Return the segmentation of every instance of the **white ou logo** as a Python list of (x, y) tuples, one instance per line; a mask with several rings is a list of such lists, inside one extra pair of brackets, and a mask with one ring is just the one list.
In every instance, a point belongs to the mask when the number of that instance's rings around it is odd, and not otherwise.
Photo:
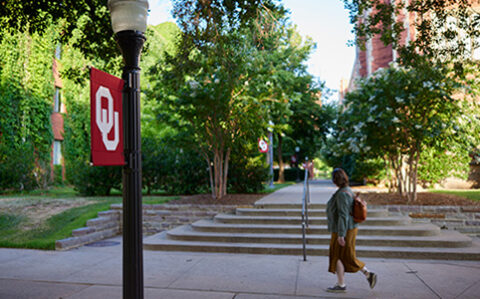
[[(114, 111), (113, 102), (113, 98), (111, 94), (109, 89), (101, 85), (96, 92), (96, 123), (98, 127), (102, 134), (102, 140), (108, 152), (109, 151), (115, 151), (118, 146), (119, 142), (119, 113)], [(106, 98), (108, 100), (108, 104), (107, 109), (101, 107), (102, 98)], [(108, 140), (108, 135), (112, 129), (113, 126), (114, 130), (114, 140)]]
[(268, 149), (268, 145), (266, 141), (262, 139), (260, 140), (259, 141), (259, 147), (261, 151), (266, 152)]

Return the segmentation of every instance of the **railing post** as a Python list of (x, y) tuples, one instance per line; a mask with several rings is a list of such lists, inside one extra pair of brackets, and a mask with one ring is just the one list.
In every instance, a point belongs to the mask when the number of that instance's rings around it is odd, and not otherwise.
[(306, 227), (307, 229), (309, 224), (308, 215), (308, 203), (310, 203), (309, 189), (308, 174), (308, 157), (306, 160), (305, 169), (304, 184), (302, 200), (302, 240), (303, 258), (305, 262), (307, 260), (306, 255)]

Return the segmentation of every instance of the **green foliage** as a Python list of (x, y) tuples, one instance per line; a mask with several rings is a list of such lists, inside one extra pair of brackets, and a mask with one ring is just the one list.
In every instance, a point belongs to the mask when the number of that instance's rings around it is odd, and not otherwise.
[(142, 139), (142, 184), (144, 188), (147, 188), (147, 193), (150, 194), (154, 190), (160, 190), (165, 185), (166, 177), (169, 173), (170, 169), (168, 163), (169, 157), (171, 154), (162, 142), (162, 140), (148, 136), (144, 136)]
[(0, 230), (0, 247), (29, 248), (44, 249), (55, 250), (55, 241), (64, 238), (70, 237), (73, 229), (79, 228), (85, 226), (86, 221), (96, 217), (99, 211), (109, 210), (110, 205), (116, 200), (107, 200), (107, 201), (70, 209), (51, 217), (43, 224), (38, 227), (28, 230), (20, 229), (21, 221), (28, 221), (24, 217), (16, 218), (16, 226), (12, 226), (7, 230)]
[[(55, 241), (66, 238), (71, 237), (72, 230), (83, 227), (89, 219), (97, 218), (98, 212), (108, 210), (113, 203), (122, 203), (121, 197), (109, 197), (107, 198), (88, 198), (95, 203), (83, 206), (72, 208), (50, 217), (32, 228), (30, 219), (20, 213), (14, 214), (0, 213), (0, 247), (28, 248), (55, 250)], [(143, 204), (160, 204), (177, 199), (176, 197), (144, 197)], [(11, 197), (17, 197), (16, 201), (22, 201), (20, 205), (26, 208), (35, 206), (40, 201), (43, 203), (48, 202), (50, 198), (40, 198), (32, 199), (32, 202), (26, 204), (26, 198), (18, 199), (17, 193)]]
[(480, 201), (480, 190), (429, 190), (429, 192), (435, 193), (448, 194), (455, 195), (461, 197), (467, 198), (476, 201)]
[[(477, 39), (480, 35), (479, 25), (480, 19), (480, 13), (472, 7), (472, 1), (466, 0), (448, 0), (436, 1), (412, 0), (407, 2), (399, 1), (366, 0), (343, 0), (346, 8), (350, 10), (350, 18), (356, 34), (356, 42), (360, 47), (365, 48), (365, 42), (374, 36), (378, 37), (386, 45), (392, 45), (394, 49), (398, 51), (400, 61), (407, 65), (415, 65), (415, 57), (420, 56), (426, 57), (434, 63), (441, 62), (455, 62), (458, 71), (462, 69), (462, 64), (468, 61), (471, 56), (472, 50), (480, 46)], [(407, 43), (401, 41), (406, 31), (413, 28), (416, 36)], [(405, 11), (417, 17), (409, 19), (409, 25), (406, 29), (403, 18), (398, 18), (397, 16), (405, 15)]]
[(206, 193), (209, 187), (208, 178), (208, 168), (204, 159), (195, 151), (185, 148), (186, 149), (178, 148), (179, 149), (174, 149), (169, 153), (170, 171), (166, 179), (165, 184), (163, 189), (170, 194), (187, 194)]
[[(64, 155), (67, 181), (75, 187), (75, 190), (84, 195), (109, 195), (113, 187), (121, 190), (121, 184), (122, 176), (121, 167), (114, 166), (96, 167), (90, 166), (90, 96), (88, 71), (87, 64), (92, 63), (98, 67), (107, 67), (105, 62), (101, 60), (91, 62), (77, 49), (67, 44), (63, 49), (62, 62), (66, 69), (69, 70), (63, 78), (64, 90), (63, 94), (68, 111), (64, 118), (65, 124)], [(110, 70), (115, 73), (114, 69)]]
[(0, 213), (0, 231), (4, 232), (6, 231), (10, 231), (20, 224), (23, 220), (24, 217), (17, 215), (2, 213)]
[[(50, 122), (50, 115), (52, 111), (53, 85), (52, 62), (52, 49), (54, 49), (54, 32), (43, 36), (21, 32), (10, 32), (4, 27), (0, 32), (0, 62), (0, 112), (0, 189), (29, 189), (39, 186), (46, 187), (49, 182), (50, 165), (50, 148), (53, 138)], [(53, 31), (53, 27), (49, 25), (49, 29)]]
[[(196, 145), (196, 149), (208, 163), (213, 165), (212, 171), (213, 193), (217, 197), (222, 197), (227, 189), (246, 190), (250, 188), (233, 186), (245, 186), (247, 177), (240, 178), (257, 167), (260, 174), (253, 182), (259, 182), (262, 176), (261, 163), (250, 161), (253, 157), (248, 155), (237, 161), (229, 159), (240, 149), (249, 147), (256, 143), (256, 138), (266, 135), (268, 121), (272, 121), (275, 138), (280, 141), (291, 132), (289, 118), (298, 110), (302, 109), (306, 113), (297, 115), (296, 121), (301, 117), (305, 121), (295, 140), (287, 136), (284, 141), (293, 148), (297, 140), (305, 139), (305, 152), (318, 147), (319, 135), (323, 134), (319, 116), (319, 110), (308, 106), (317, 99), (321, 85), (314, 83), (312, 77), (306, 73), (304, 62), (315, 47), (310, 39), (303, 40), (289, 21), (285, 9), (274, 1), (261, 0), (243, 1), (211, 1), (206, 5), (200, 1), (174, 0), (174, 14), (182, 31), (177, 49), (166, 55), (165, 63), (160, 59), (150, 70), (151, 89), (146, 92), (159, 103), (154, 114), (169, 122), (176, 130), (190, 132), (192, 142)], [(282, 143), (276, 142), (280, 161), (283, 162)], [(225, 179), (236, 181), (228, 184)], [(297, 110), (291, 108), (298, 103)], [(252, 185), (253, 190), (260, 187)], [(231, 175), (227, 172), (236, 172)]]
[[(318, 100), (317, 96), (309, 91), (309, 92), (303, 95), (300, 101), (296, 101), (292, 103), (292, 115), (290, 119), (290, 125), (292, 128), (292, 132), (286, 135), (295, 141), (295, 146), (300, 147), (298, 161), (303, 161), (307, 157), (312, 158), (318, 155), (320, 150), (325, 143), (330, 129), (333, 125), (333, 121), (336, 117), (337, 106), (329, 104), (320, 106), (317, 102)], [(294, 147), (288, 150), (289, 152), (294, 153)]]
[[(118, 55), (110, 21), (110, 14), (108, 10), (106, 0), (84, 0), (68, 1), (60, 4), (57, 0), (35, 1), (27, 1), (5, 0), (0, 4), (0, 28), (6, 28), (12, 31), (27, 31), (33, 34), (49, 34), (51, 28), (49, 27), (52, 22), (60, 21), (59, 32), (63, 33), (56, 38), (63, 44), (70, 44), (79, 50), (86, 56), (92, 59), (99, 57), (103, 57), (107, 62)], [(54, 47), (49, 49), (53, 51)]]
[(231, 158), (231, 166), (229, 170), (229, 174), (228, 189), (230, 193), (257, 193), (264, 189), (263, 182), (267, 181), (269, 173), (268, 168), (266, 164), (264, 155), (259, 155), (256, 146), (250, 146), (250, 148), (236, 149)]
[(201, 158), (195, 150), (187, 146), (182, 146), (181, 135), (176, 135), (170, 136), (166, 135), (162, 138), (155, 138), (148, 135), (142, 139), (142, 154), (143, 152), (142, 171), (143, 185), (149, 194), (154, 190), (163, 190), (170, 194), (189, 194), (204, 193), (208, 188), (208, 178), (207, 165), (204, 159)]
[(62, 176), (63, 166), (61, 165), (54, 165), (54, 180), (53, 184), (56, 186), (63, 186), (64, 184), (63, 178)]
[(466, 167), (458, 167), (459, 163), (431, 164), (432, 160), (455, 156), (458, 162), (463, 163), (468, 159), (468, 151), (477, 142), (471, 136), (472, 129), (478, 126), (478, 120), (471, 111), (476, 105), (453, 99), (451, 95), (460, 90), (461, 85), (454, 78), (450, 68), (437, 66), (433, 67), (425, 60), (418, 60), (416, 68), (404, 67), (392, 67), (378, 72), (372, 77), (360, 83), (358, 89), (346, 95), (345, 109), (338, 119), (337, 148), (341, 153), (361, 155), (362, 159), (383, 159), (394, 172), (391, 177), (399, 193), (406, 192), (415, 198), (418, 169), (433, 172), (420, 177), (426, 183), (437, 181), (449, 175), (461, 173)]
[[(263, 17), (278, 8), (269, 1), (212, 1), (207, 5), (203, 5), (202, 1), (179, 0), (174, 2), (174, 14), (182, 32), (178, 45), (176, 55), (169, 55), (157, 81), (152, 87), (152, 95), (160, 102), (164, 102), (169, 114), (176, 115), (176, 130), (190, 132), (191, 138), (207, 164), (213, 163), (213, 194), (220, 199), (227, 191), (226, 173), (231, 153), (235, 144), (247, 143), (247, 136), (262, 136), (263, 119), (266, 119), (266, 111), (262, 105), (267, 93), (268, 87), (264, 78), (257, 76), (259, 67), (265, 64), (265, 57), (260, 54), (262, 39), (255, 26), (265, 26)], [(159, 73), (157, 68), (153, 70)]]
[(274, 184), (273, 188), (268, 187), (270, 186), (264, 185), (264, 189), (257, 193), (264, 194), (269, 194), (281, 189), (292, 185), (296, 183), (294, 182), (287, 182), (285, 183), (274, 183)]
[[(299, 168), (288, 168), (284, 170), (284, 177), (286, 182), (293, 182), (298, 181), (296, 180), (303, 181), (304, 179), (305, 173), (303, 169)], [(279, 177), (279, 169), (274, 169), (274, 180), (277, 181)]]

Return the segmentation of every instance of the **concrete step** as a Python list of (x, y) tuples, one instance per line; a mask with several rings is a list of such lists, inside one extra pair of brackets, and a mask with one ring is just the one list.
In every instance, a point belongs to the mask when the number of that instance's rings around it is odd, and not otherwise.
[[(247, 233), (281, 234), (296, 234), (301, 233), (301, 226), (297, 225), (285, 225), (263, 224), (240, 224), (218, 223), (211, 220), (204, 219), (195, 222), (191, 224), (196, 231), (211, 232)], [(417, 224), (413, 224), (402, 226), (378, 226), (360, 225), (359, 234), (364, 235), (393, 236), (434, 236), (440, 234), (440, 228), (434, 225), (425, 223)], [(326, 225), (310, 225), (307, 229), (307, 234), (329, 234)]]
[[(256, 254), (265, 254), (302, 255), (302, 245), (300, 244), (240, 243), (207, 242), (172, 240), (167, 238), (167, 233), (164, 232), (159, 234), (148, 237), (144, 239), (144, 249), (149, 250), (178, 251), (213, 252)], [(473, 241), (471, 246), (458, 248), (407, 247), (377, 246), (356, 246), (357, 257), (393, 258), (410, 259), (473, 260), (480, 260), (480, 245), (477, 241)], [(328, 245), (315, 245), (307, 244), (307, 255), (313, 255), (328, 256)]]
[[(167, 232), (167, 238), (174, 240), (212, 242), (249, 243), (262, 243), (285, 244), (302, 244), (302, 236), (300, 232), (293, 234), (286, 234), (239, 233), (205, 232), (196, 231), (191, 225), (184, 225), (171, 230)], [(444, 231), (436, 236), (414, 236), (382, 236), (362, 235), (358, 234), (356, 244), (362, 246), (384, 246), (407, 247), (467, 247), (471, 245), (472, 239), (457, 232), (453, 231)], [(307, 234), (306, 239), (307, 244), (317, 244), (328, 245), (330, 242), (330, 234)]]
[[(261, 203), (257, 202), (254, 204), (254, 208), (261, 209), (302, 209), (302, 204), (301, 202), (297, 203)], [(309, 203), (311, 204), (308, 204), (308, 209), (314, 209), (325, 210), (326, 208), (326, 204), (313, 203)]]
[[(249, 216), (301, 216), (302, 210), (300, 209), (272, 209), (274, 208), (269, 209), (249, 208), (236, 208), (236, 215)], [(388, 216), (388, 209), (369, 209), (368, 212), (368, 217), (384, 217)], [(308, 212), (309, 217), (325, 217), (326, 215), (325, 209), (309, 209)]]
[[(214, 222), (227, 223), (231, 223), (262, 224), (294, 224), (301, 225), (301, 217), (292, 217), (284, 216), (286, 217), (262, 216), (245, 216), (229, 214), (219, 214), (214, 217)], [(402, 216), (397, 217), (369, 217), (366, 221), (361, 224), (365, 225), (386, 226), (389, 225), (403, 225), (411, 223), (411, 218)], [(314, 225), (326, 225), (327, 221), (326, 217), (309, 217), (309, 224)]]

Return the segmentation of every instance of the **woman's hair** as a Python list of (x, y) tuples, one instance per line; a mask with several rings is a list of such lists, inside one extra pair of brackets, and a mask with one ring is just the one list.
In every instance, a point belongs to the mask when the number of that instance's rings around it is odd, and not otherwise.
[(349, 181), (348, 176), (344, 170), (340, 168), (335, 168), (332, 173), (332, 180), (335, 185), (340, 188), (345, 187), (349, 185)]

